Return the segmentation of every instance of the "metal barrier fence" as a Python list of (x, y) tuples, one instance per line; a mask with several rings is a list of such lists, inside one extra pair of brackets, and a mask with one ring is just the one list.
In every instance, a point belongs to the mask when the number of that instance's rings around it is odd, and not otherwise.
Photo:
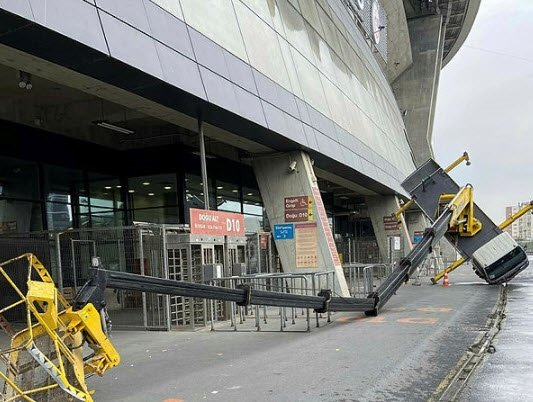
[[(292, 327), (291, 332), (309, 332), (311, 328), (310, 309), (302, 309), (282, 307), (256, 306), (239, 306), (232, 302), (226, 302), (225, 310), (229, 315), (221, 319), (217, 314), (220, 310), (216, 305), (217, 301), (209, 301), (209, 309), (211, 330), (224, 330), (220, 322), (229, 318), (230, 331), (286, 331), (289, 323)], [(217, 278), (206, 282), (211, 285), (235, 288), (241, 284), (251, 285), (252, 289), (307, 295), (317, 295), (323, 285), (335, 292), (335, 271), (330, 271), (318, 272), (291, 273), (279, 274), (262, 274)], [(320, 327), (321, 319), (331, 322), (331, 311), (323, 315), (315, 312), (316, 327)], [(278, 316), (274, 321), (269, 318)], [(279, 318), (279, 325), (274, 324)]]
[(392, 272), (393, 268), (393, 264), (374, 264), (370, 265), (364, 264), (344, 264), (343, 269), (350, 293), (352, 297), (365, 297), (381, 284)]
[[(56, 233), (56, 250), (59, 263), (59, 273), (58, 282), (61, 289), (66, 295), (74, 295), (80, 286), (84, 284), (88, 277), (92, 256), (99, 256), (106, 269), (117, 271), (164, 278), (168, 278), (168, 268), (165, 256), (165, 227), (160, 225), (136, 225), (127, 227), (73, 230)], [(106, 292), (107, 309), (114, 326), (124, 328), (168, 329), (168, 296), (132, 291), (121, 291), (109, 289)]]

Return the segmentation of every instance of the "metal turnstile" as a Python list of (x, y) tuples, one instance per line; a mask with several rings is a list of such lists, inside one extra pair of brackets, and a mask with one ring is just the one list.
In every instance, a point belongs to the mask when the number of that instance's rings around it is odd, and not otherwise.
[(225, 276), (242, 276), (248, 273), (246, 269), (247, 263), (246, 255), (247, 239), (245, 236), (240, 237), (234, 236), (225, 236), (225, 249), (226, 253), (225, 268), (226, 266)]
[[(224, 259), (224, 236), (214, 236), (183, 234), (167, 234), (167, 251), (169, 279), (198, 283), (204, 283), (204, 266), (218, 263), (223, 265)], [(198, 326), (205, 326), (209, 317), (205, 300), (196, 298), (173, 296), (170, 299), (170, 323), (175, 328), (189, 328), (193, 329)]]

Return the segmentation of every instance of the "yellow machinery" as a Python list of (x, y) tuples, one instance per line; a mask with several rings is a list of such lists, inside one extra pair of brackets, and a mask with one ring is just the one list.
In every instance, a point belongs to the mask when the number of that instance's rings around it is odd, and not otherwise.
[[(504, 221), (500, 223), (499, 228), (503, 230), (525, 214), (533, 210), (533, 201), (530, 201), (529, 203), (522, 207), (519, 211), (512, 215)], [(464, 263), (467, 260), (464, 258), (460, 258), (441, 271), (431, 278), (432, 283), (435, 284), (447, 274), (453, 271)]]
[[(466, 161), (466, 165), (468, 166), (471, 164), (469, 154), (465, 151), (462, 155), (449, 165), (444, 171), (448, 173), (464, 161)], [(406, 211), (414, 205), (414, 200), (410, 200), (404, 204), (400, 209), (393, 213), (393, 215), (400, 223), (402, 213)], [(445, 201), (444, 199), (440, 201)], [(451, 199), (446, 200), (450, 201)]]
[[(5, 381), (1, 401), (54, 401), (69, 400), (92, 401), (91, 393), (88, 389), (85, 381), (86, 377), (95, 374), (102, 376), (107, 370), (118, 365), (120, 361), (120, 357), (105, 333), (106, 326), (101, 314), (92, 303), (87, 304), (78, 310), (71, 306), (55, 286), (47, 270), (33, 254), (26, 254), (0, 264), (0, 279), (9, 285), (8, 290), (13, 294), (15, 301), (0, 310), (1, 315), (7, 314), (17, 308), (26, 308), (26, 326), (12, 337), (10, 348), (0, 351), (0, 356), (7, 368), (6, 373), (0, 372), (0, 377)], [(15, 283), (13, 277), (20, 277), (19, 268), (22, 262), (27, 269), (26, 284)], [(86, 342), (93, 353), (88, 356), (83, 356), (83, 347)]]

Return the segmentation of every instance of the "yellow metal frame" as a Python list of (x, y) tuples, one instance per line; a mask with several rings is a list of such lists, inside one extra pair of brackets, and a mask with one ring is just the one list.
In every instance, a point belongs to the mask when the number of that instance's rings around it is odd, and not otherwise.
[[(462, 155), (453, 162), (447, 167), (443, 170), (447, 173), (448, 173), (463, 162), (464, 161), (466, 161), (466, 164), (469, 165), (471, 164), (469, 154), (465, 151)], [(410, 208), (414, 205), (414, 200), (409, 200), (409, 201), (405, 203), (402, 207), (392, 214), (400, 223), (401, 215), (401, 214), (408, 210)]]
[[(7, 306), (0, 308), (0, 314), (23, 304), (26, 306), (26, 328), (14, 335), (9, 349), (0, 351), (0, 355), (7, 363), (8, 369), (6, 374), (0, 372), (0, 377), (4, 379), (9, 392), (4, 395), (4, 402), (22, 399), (28, 401), (34, 401), (33, 395), (60, 387), (70, 399), (91, 402), (92, 398), (85, 381), (87, 375), (95, 374), (102, 375), (110, 368), (117, 366), (120, 362), (119, 355), (103, 331), (99, 312), (90, 304), (75, 312), (64, 297), (57, 290), (49, 273), (40, 261), (32, 254), (25, 254), (0, 264), (0, 273), (19, 296), (19, 300)], [(18, 356), (25, 351), (49, 374), (54, 384), (30, 389), (21, 389), (16, 380)], [(7, 273), (4, 267), (22, 259), (28, 260), (28, 274), (27, 279), (28, 291), (25, 295)], [(41, 337), (48, 337), (52, 344), (54, 358), (53, 361), (37, 347), (36, 340)], [(84, 361), (81, 347), (85, 341), (93, 351), (93, 355)], [(37, 272), (38, 280), (32, 279), (32, 272)], [(72, 375), (67, 374), (67, 366), (71, 368)]]
[[(459, 191), (448, 204), (448, 206), (452, 212), (449, 225), (449, 232), (457, 232), (460, 236), (471, 237), (478, 233), (481, 230), (482, 226), (481, 222), (474, 217), (474, 212), (473, 189), (471, 185), (466, 185), (459, 190)], [(446, 199), (453, 195), (442, 195), (441, 199)]]
[[(499, 224), (499, 229), (503, 230), (528, 212), (533, 210), (533, 201), (530, 201), (530, 203), (521, 208), (521, 209)], [(453, 271), (463, 264), (467, 260), (464, 258), (460, 258), (441, 271), (431, 278), (433, 284), (439, 283), (437, 282), (444, 277), (444, 275)]]

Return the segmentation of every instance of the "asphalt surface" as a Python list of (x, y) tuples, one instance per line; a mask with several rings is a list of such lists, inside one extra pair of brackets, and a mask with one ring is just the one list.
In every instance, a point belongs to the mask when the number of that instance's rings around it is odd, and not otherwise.
[(284, 332), (167, 332), (114, 332), (112, 340), (121, 354), (122, 363), (103, 378), (90, 378), (89, 385), (96, 390), (95, 401), (275, 401), (426, 401), (463, 354), (485, 328), (486, 321), (498, 298), (498, 287), (483, 284), (466, 266), (450, 275), (450, 287), (430, 286), (426, 277), (422, 286), (403, 285), (377, 318), (367, 318), (360, 314), (335, 314), (331, 323), (308, 333)]
[(533, 257), (530, 257), (530, 266), (508, 284), (508, 300), (505, 319), (502, 323), (501, 329), (493, 344), (496, 349), (495, 353), (486, 355), (483, 364), (472, 375), (467, 385), (459, 397), (460, 401), (484, 402), (493, 401), (533, 401), (533, 354), (531, 348), (533, 340)]

